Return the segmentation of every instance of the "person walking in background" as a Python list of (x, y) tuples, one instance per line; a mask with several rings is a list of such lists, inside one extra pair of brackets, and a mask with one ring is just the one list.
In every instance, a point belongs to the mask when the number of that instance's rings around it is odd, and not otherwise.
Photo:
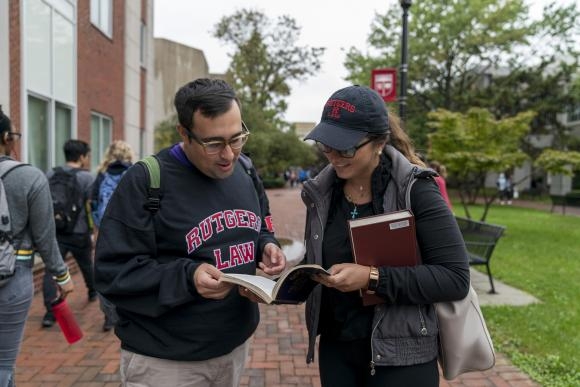
[(14, 367), (20, 348), (24, 332), (25, 324), (34, 293), (33, 277), (34, 251), (38, 251), (45, 265), (45, 271), (49, 273), (59, 289), (60, 297), (66, 298), (74, 288), (68, 269), (59, 251), (55, 233), (51, 197), (46, 177), (41, 170), (26, 164), (18, 164), (10, 157), (21, 134), (15, 131), (8, 116), (3, 113), (0, 105), (0, 173), (10, 214), (10, 235), (1, 235), (2, 242), (12, 240), (12, 246), (17, 249), (16, 265), (13, 274), (0, 277), (0, 387), (14, 387)]
[[(95, 242), (98, 237), (98, 230), (104, 213), (108, 203), (121, 178), (134, 161), (134, 152), (129, 144), (122, 140), (118, 140), (111, 143), (106, 150), (102, 160), (97, 170), (97, 176), (93, 185), (91, 201), (92, 216), (94, 225), (94, 230), (93, 239)], [(104, 297), (99, 296), (100, 306), (105, 316), (105, 320), (103, 326), (103, 331), (110, 331), (115, 324), (118, 318), (115, 310), (115, 306)]]
[(497, 190), (498, 188), (499, 193), (498, 193), (501, 205), (507, 204), (510, 205), (512, 204), (511, 197), (512, 189), (511, 182), (511, 178), (503, 172), (500, 173), (496, 182)]
[[(306, 263), (320, 264), (331, 272), (330, 276), (316, 278), (324, 286), (315, 288), (306, 303), (306, 319), (309, 338), (307, 362), (313, 362), (316, 337), (320, 334), (319, 351), (319, 367), (322, 386), (391, 386), (438, 386), (438, 327), (433, 303), (462, 299), (468, 294), (470, 280), (467, 253), (456, 222), (432, 178), (433, 172), (426, 168), (414, 152), (411, 142), (400, 126), (398, 119), (388, 112), (380, 95), (369, 87), (351, 86), (336, 91), (325, 104), (320, 122), (305, 138), (315, 141), (330, 163), (314, 178), (304, 183), (302, 197), (307, 209), (305, 241), (306, 245)], [(348, 233), (347, 220), (405, 209), (410, 209), (414, 215), (422, 265), (414, 267), (369, 267), (354, 263)], [(372, 293), (384, 299), (384, 303), (373, 306), (363, 306), (360, 292)]]
[(429, 166), (436, 172), (438, 173), (438, 176), (435, 176), (434, 179), (440, 191), (443, 198), (452, 211), (452, 205), (448, 195), (446, 184), (447, 173), (445, 166), (436, 161), (432, 161)]
[[(96, 301), (97, 294), (94, 285), (94, 279), (92, 257), (92, 244), (91, 240), (92, 224), (88, 211), (94, 178), (88, 170), (90, 166), (90, 146), (84, 141), (71, 139), (66, 142), (63, 147), (66, 162), (64, 166), (56, 167), (47, 173), (53, 204), (58, 244), (63, 260), (68, 253), (72, 254), (79, 267), (88, 290), (88, 302)], [(51, 309), (51, 303), (57, 298), (57, 290), (50, 273), (45, 273), (43, 280), (43, 296), (46, 313), (42, 320), (42, 326), (46, 328), (52, 326), (55, 322), (55, 317)]]
[(183, 86), (177, 91), (174, 101), (178, 117), (177, 129), (182, 141), (156, 154), (160, 169), (159, 206), (150, 206), (150, 179), (147, 167), (142, 163), (137, 163), (127, 171), (110, 200), (101, 223), (95, 254), (95, 270), (97, 289), (115, 305), (119, 318), (115, 331), (121, 342), (120, 372), (123, 386), (238, 386), (243, 371), (248, 351), (248, 339), (254, 332), (259, 321), (259, 307), (231, 284), (219, 282), (222, 271), (255, 275), (257, 266), (269, 275), (278, 274), (285, 268), (286, 259), (271, 229), (269, 206), (264, 189), (247, 157), (240, 153), (250, 134), (241, 117), (240, 104), (233, 89), (223, 80), (198, 79)]
[(93, 186), (91, 198), (91, 212), (94, 224), (94, 230), (97, 234), (106, 207), (110, 198), (121, 178), (134, 161), (134, 153), (130, 145), (124, 141), (120, 140), (116, 140), (109, 145), (104, 153), (103, 158), (97, 169), (97, 175)]

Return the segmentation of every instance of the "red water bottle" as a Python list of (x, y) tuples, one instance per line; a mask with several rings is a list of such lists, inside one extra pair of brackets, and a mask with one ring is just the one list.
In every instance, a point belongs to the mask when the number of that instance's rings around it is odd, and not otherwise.
[(56, 320), (58, 323), (65, 337), (69, 344), (74, 343), (82, 338), (83, 334), (68, 304), (64, 298), (59, 298), (52, 302), (52, 310)]

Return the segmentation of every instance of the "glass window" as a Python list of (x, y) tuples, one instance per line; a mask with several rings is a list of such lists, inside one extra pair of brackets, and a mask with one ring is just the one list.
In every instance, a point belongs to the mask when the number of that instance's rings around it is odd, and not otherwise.
[(580, 105), (576, 105), (578, 106), (569, 106), (567, 113), (567, 123), (571, 123), (573, 122), (580, 121)]
[(28, 135), (25, 155), (26, 161), (44, 170), (65, 163), (62, 148), (65, 141), (71, 138), (75, 128), (76, 90), (76, 0), (23, 0), (24, 13), (23, 48), (25, 52), (24, 71), (25, 91), (27, 98)]
[(28, 128), (27, 132), (28, 148), (28, 162), (44, 171), (48, 170), (50, 165), (48, 147), (48, 102), (32, 96), (28, 96)]
[(111, 143), (112, 133), (112, 122), (111, 118), (97, 113), (91, 113), (91, 165), (94, 170), (98, 166), (107, 147)]
[(106, 35), (112, 39), (112, 0), (91, 0), (90, 9), (90, 17), (91, 23), (99, 29)]
[(51, 19), (52, 11), (43, 1), (26, 1), (25, 15), (26, 21), (25, 25), (26, 43), (26, 69), (27, 85), (28, 89), (44, 95), (50, 95), (52, 87), (51, 82), (52, 67), (51, 62)]
[(65, 162), (64, 152), (63, 147), (65, 142), (72, 138), (72, 113), (71, 108), (61, 104), (56, 104), (55, 111), (55, 147), (54, 145), (55, 152), (55, 165), (63, 165)]
[(147, 28), (145, 24), (141, 22), (140, 37), (140, 63), (142, 67), (146, 67), (147, 57)]
[(57, 13), (54, 13), (54, 64), (54, 97), (58, 100), (72, 104), (74, 101), (75, 85), (74, 66), (75, 62), (74, 49), (74, 33), (73, 24)]

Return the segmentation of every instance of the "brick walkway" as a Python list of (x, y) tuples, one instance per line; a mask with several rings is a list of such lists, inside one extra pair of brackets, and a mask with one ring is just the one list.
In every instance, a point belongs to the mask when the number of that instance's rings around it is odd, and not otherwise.
[[(119, 386), (118, 367), (119, 342), (113, 332), (105, 333), (101, 330), (103, 319), (97, 302), (88, 303), (81, 275), (77, 273), (74, 277), (77, 289), (68, 299), (85, 334), (81, 341), (69, 346), (56, 326), (49, 329), (42, 329), (40, 322), (44, 313), (41, 293), (35, 296), (26, 329), (22, 350), (17, 363), (16, 378), (18, 387), (47, 386), (69, 386), (88, 387)], [(242, 387), (320, 386), (316, 364), (306, 365), (305, 358), (307, 343), (303, 306), (274, 306), (268, 307), (261, 305), (261, 323), (252, 339), (249, 363), (242, 380)], [(303, 236), (304, 215), (305, 211), (299, 196), (300, 189), (269, 190), (269, 195), (277, 233), (281, 237), (301, 240)], [(496, 365), (491, 371), (467, 374), (451, 382), (441, 380), (441, 387), (455, 386), (518, 387), (538, 386), (508, 361), (502, 354), (498, 354)]]

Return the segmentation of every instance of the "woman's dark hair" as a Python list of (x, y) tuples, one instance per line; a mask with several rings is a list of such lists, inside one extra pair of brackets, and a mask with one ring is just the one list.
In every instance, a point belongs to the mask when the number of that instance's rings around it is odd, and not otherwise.
[(389, 125), (391, 132), (387, 144), (391, 145), (404, 155), (411, 163), (423, 167), (427, 166), (425, 164), (416, 153), (412, 141), (402, 127), (400, 119), (397, 115), (390, 111), (389, 112)]
[(6, 115), (4, 113), (2, 110), (2, 106), (0, 104), (0, 134), (2, 134), (5, 132), (10, 132), (12, 127), (10, 118)]

